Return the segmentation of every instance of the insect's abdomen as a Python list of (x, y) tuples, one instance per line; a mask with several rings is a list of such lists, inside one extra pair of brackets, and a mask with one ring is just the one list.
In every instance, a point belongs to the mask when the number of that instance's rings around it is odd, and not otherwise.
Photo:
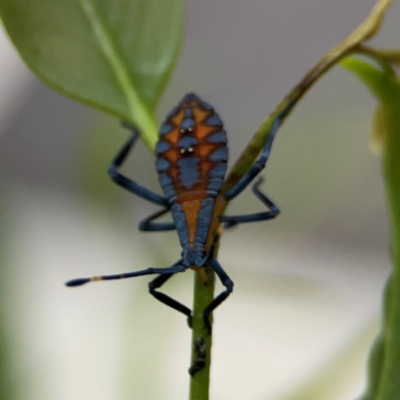
[(182, 245), (187, 241), (191, 244), (200, 242), (205, 243), (214, 209), (215, 199), (219, 193), (226, 173), (228, 154), (226, 133), (223, 128), (223, 123), (212, 107), (202, 101), (195, 94), (188, 94), (169, 115), (161, 127), (159, 140), (156, 147), (156, 167), (159, 174), (159, 181), (165, 196), (172, 205), (171, 209)]

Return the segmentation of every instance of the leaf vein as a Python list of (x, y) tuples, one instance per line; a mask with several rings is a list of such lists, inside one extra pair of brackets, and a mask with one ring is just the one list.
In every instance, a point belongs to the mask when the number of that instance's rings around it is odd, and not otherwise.
[(91, 0), (80, 0), (81, 7), (89, 23), (100, 49), (115, 75), (117, 81), (126, 99), (132, 119), (138, 126), (142, 134), (142, 138), (148, 147), (153, 148), (157, 135), (157, 125), (153, 116), (144, 102), (141, 98), (139, 92), (133, 82), (132, 78), (114, 44), (110, 34), (97, 9)]

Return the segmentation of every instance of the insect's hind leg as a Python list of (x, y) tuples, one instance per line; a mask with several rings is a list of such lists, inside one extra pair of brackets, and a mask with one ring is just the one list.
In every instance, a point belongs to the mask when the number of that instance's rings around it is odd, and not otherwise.
[(233, 281), (230, 278), (223, 269), (219, 262), (215, 258), (211, 258), (210, 263), (211, 266), (219, 278), (221, 282), (226, 289), (215, 298), (205, 309), (203, 313), (203, 319), (205, 327), (208, 331), (211, 335), (211, 325), (209, 319), (210, 316), (213, 311), (232, 293), (234, 285)]
[(91, 278), (80, 278), (67, 281), (65, 286), (72, 287), (80, 286), (93, 281), (110, 280), (116, 280), (154, 274), (159, 274), (159, 276), (149, 283), (149, 292), (158, 300), (168, 306), (186, 315), (188, 319), (188, 324), (191, 328), (192, 317), (192, 313), (190, 309), (177, 301), (162, 293), (155, 290), (160, 288), (170, 277), (179, 272), (184, 272), (188, 268), (181, 264), (182, 260), (180, 260), (168, 268), (150, 268), (143, 270), (133, 272), (111, 275), (96, 276)]
[(192, 312), (189, 308), (172, 298), (167, 295), (156, 290), (160, 288), (168, 279), (172, 277), (176, 273), (172, 273), (168, 274), (164, 274), (157, 277), (148, 284), (150, 294), (159, 301), (164, 304), (187, 316), (187, 322), (189, 327), (192, 328)]
[(178, 272), (184, 272), (188, 268), (182, 265), (181, 260), (168, 268), (149, 268), (142, 270), (131, 272), (112, 275), (108, 275), (96, 276), (88, 278), (79, 278), (68, 281), (65, 285), (71, 287), (81, 286), (87, 283), (92, 282), (106, 280), (117, 280), (130, 278), (147, 275), (158, 274), (164, 275), (165, 274), (174, 274)]

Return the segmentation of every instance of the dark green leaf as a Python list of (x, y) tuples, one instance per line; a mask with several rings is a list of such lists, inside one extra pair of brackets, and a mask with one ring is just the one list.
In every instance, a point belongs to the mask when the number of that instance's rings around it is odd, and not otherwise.
[(180, 50), (183, 27), (183, 0), (0, 0), (0, 14), (8, 34), (28, 66), (45, 82), (62, 93), (98, 108), (102, 109), (123, 119), (134, 122), (140, 127), (146, 143), (149, 147), (153, 147), (156, 139), (157, 126), (153, 114), (156, 103), (170, 75)]

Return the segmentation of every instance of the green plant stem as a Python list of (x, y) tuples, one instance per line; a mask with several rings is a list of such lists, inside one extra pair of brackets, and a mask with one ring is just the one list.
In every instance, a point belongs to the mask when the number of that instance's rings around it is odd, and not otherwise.
[[(393, 0), (378, 0), (367, 18), (342, 42), (337, 45), (323, 57), (285, 97), (253, 136), (248, 145), (234, 165), (225, 181), (221, 192), (224, 194), (236, 184), (252, 166), (268, 139), (274, 122), (278, 115), (286, 108), (287, 112), (282, 120), (288, 116), (294, 107), (311, 86), (331, 68), (348, 55), (355, 52), (364, 41), (370, 39), (378, 32), (387, 9), (391, 4)], [(212, 339), (204, 328), (202, 316), (204, 309), (213, 300), (214, 284), (214, 274), (210, 267), (206, 267), (206, 272), (210, 281), (208, 286), (204, 285), (199, 276), (195, 277), (195, 286), (193, 316), (192, 353), (192, 365), (198, 357), (198, 351), (196, 351), (196, 341), (200, 339), (204, 340), (205, 350), (204, 358), (205, 366), (191, 378), (189, 400), (208, 400)]]
[[(386, 11), (393, 0), (378, 0), (370, 14), (362, 24), (348, 37), (341, 43), (336, 46), (321, 59), (288, 94), (278, 105), (274, 111), (261, 126), (255, 134), (246, 148), (234, 165), (223, 186), (221, 193), (225, 193), (235, 185), (250, 168), (265, 145), (275, 120), (282, 110), (287, 109), (286, 117), (295, 105), (311, 86), (331, 68), (348, 55), (356, 51), (363, 42), (373, 37), (379, 29)], [(191, 379), (189, 400), (208, 400), (212, 338), (204, 329), (202, 315), (205, 308), (213, 299), (214, 283), (213, 271), (207, 266), (207, 274), (210, 279), (209, 285), (205, 286), (198, 275), (195, 279), (195, 284), (192, 347), (192, 367), (198, 357), (198, 350), (196, 350), (196, 341), (200, 339), (204, 340), (205, 350), (204, 358), (205, 366)]]
[(391, 222), (391, 244), (393, 268), (388, 287), (389, 292), (385, 312), (385, 327), (383, 335), (384, 345), (384, 359), (377, 399), (382, 400), (390, 400), (398, 398), (400, 391), (400, 336), (399, 332), (400, 322), (400, 178), (400, 122), (397, 114), (400, 103), (400, 99), (396, 99), (387, 106), (390, 107), (389, 115), (394, 116), (388, 121), (389, 125), (388, 134), (386, 138), (385, 148), (383, 160), (383, 168), (386, 184), (386, 194)]
[[(208, 280), (208, 285), (204, 284), (199, 274), (195, 273), (193, 308), (192, 333), (192, 343), (191, 366), (199, 356), (196, 350), (196, 341), (200, 340), (204, 340), (204, 351), (205, 349), (204, 360), (205, 364), (203, 368), (192, 376), (190, 380), (190, 387), (189, 400), (209, 400), (209, 394), (210, 373), (211, 361), (211, 357), (212, 337), (204, 327), (203, 318), (203, 312), (206, 306), (210, 304), (214, 297), (215, 275), (211, 267), (208, 264), (205, 268)], [(210, 321), (212, 327), (213, 320), (211, 316)]]

